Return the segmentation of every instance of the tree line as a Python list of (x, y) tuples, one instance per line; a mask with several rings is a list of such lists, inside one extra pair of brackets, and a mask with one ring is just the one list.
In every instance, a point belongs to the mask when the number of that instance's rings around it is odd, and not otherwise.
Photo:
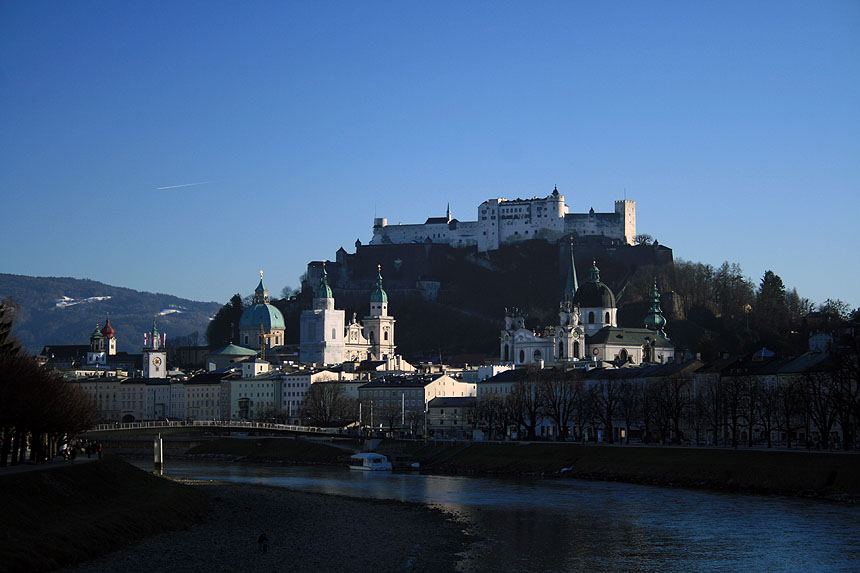
[(10, 459), (13, 465), (25, 462), (28, 446), (30, 453), (29, 460), (39, 462), (50, 459), (57, 454), (63, 439), (76, 435), (90, 428), (96, 423), (98, 416), (97, 408), (91, 399), (77, 386), (67, 384), (59, 373), (44, 369), (22, 350), (11, 334), (15, 308), (8, 300), (0, 303), (0, 466), (6, 466)]
[[(529, 440), (538, 438), (537, 429), (548, 422), (557, 428), (555, 438), (595, 441), (600, 430), (604, 441), (612, 443), (620, 439), (615, 427), (624, 428), (622, 440), (629, 444), (632, 438), (644, 443), (691, 442), (737, 447), (742, 444), (751, 447), (758, 444), (772, 447), (776, 437), (788, 446), (857, 448), (860, 423), (860, 351), (856, 342), (852, 346), (844, 347), (802, 373), (781, 377), (761, 375), (754, 372), (762, 363), (742, 362), (720, 374), (693, 376), (692, 372), (662, 377), (592, 380), (584, 372), (532, 369), (504, 395), (491, 392), (481, 395), (470, 418), (475, 428), (479, 425), (487, 430), (490, 437), (504, 439), (511, 427), (520, 429), (520, 437)], [(832, 443), (840, 435), (841, 443)]]

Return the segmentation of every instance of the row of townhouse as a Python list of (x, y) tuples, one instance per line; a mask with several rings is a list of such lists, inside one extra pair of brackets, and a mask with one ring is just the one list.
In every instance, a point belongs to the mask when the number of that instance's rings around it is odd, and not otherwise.
[(97, 407), (102, 421), (123, 423), (158, 420), (258, 420), (267, 417), (276, 417), (292, 424), (300, 424), (306, 394), (312, 383), (337, 379), (342, 373), (325, 370), (296, 369), (270, 371), (264, 361), (254, 360), (243, 364), (241, 373), (234, 369), (218, 372), (201, 373), (187, 379), (126, 378), (115, 376), (69, 378), (68, 383), (76, 385), (92, 398)]
[(475, 397), (476, 383), (463, 381), (459, 374), (395, 375), (382, 373), (372, 380), (355, 379), (351, 373), (336, 369), (315, 370), (303, 368), (270, 370), (267, 362), (257, 359), (241, 363), (241, 374), (236, 367), (225, 371), (200, 373), (188, 379), (156, 379), (109, 377), (73, 378), (68, 382), (77, 385), (91, 397), (98, 407), (102, 421), (125, 423), (139, 421), (164, 420), (277, 420), (294, 425), (302, 425), (307, 394), (313, 384), (325, 382), (338, 384), (343, 390), (345, 397), (358, 405), (360, 425), (378, 429), (409, 429), (416, 434), (427, 431), (425, 416), (430, 402), (438, 397)]

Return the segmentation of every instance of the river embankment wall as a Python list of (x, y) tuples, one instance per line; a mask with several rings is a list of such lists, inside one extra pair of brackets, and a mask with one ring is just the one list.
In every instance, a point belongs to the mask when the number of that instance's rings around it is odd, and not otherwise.
[(825, 498), (855, 502), (860, 500), (860, 455), (854, 453), (760, 450), (743, 450), (665, 446), (627, 446), (603, 444), (535, 443), (471, 443), (429, 446), (421, 453), (424, 471), (462, 475), (538, 475), (615, 481), (673, 487), (684, 487)]
[[(829, 452), (798, 450), (736, 449), (709, 447), (662, 446), (541, 442), (443, 442), (388, 439), (376, 445), (376, 450), (389, 455), (408, 456), (420, 463), (422, 472), (455, 475), (536, 476), (613, 481), (671, 487), (680, 487), (821, 498), (856, 503), (860, 502), (860, 454), (853, 452)], [(269, 463), (318, 464), (345, 465), (350, 449), (361, 449), (361, 443), (355, 440), (340, 446), (313, 440), (270, 437), (243, 438), (216, 438), (202, 441), (185, 439), (165, 440), (165, 445), (171, 455), (188, 459), (214, 459)], [(119, 450), (123, 453), (151, 453), (151, 444), (145, 440), (129, 441), (108, 442), (108, 451)]]

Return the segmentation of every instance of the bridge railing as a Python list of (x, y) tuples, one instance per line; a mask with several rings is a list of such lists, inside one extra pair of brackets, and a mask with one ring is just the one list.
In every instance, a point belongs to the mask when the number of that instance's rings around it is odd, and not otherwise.
[(92, 431), (103, 431), (181, 427), (208, 427), (230, 429), (253, 429), (287, 431), (306, 433), (314, 433), (331, 435), (342, 433), (338, 428), (326, 428), (281, 424), (265, 422), (237, 421), (228, 420), (226, 421), (209, 420), (205, 421), (151, 421), (124, 423), (117, 423), (99, 424), (92, 428)]

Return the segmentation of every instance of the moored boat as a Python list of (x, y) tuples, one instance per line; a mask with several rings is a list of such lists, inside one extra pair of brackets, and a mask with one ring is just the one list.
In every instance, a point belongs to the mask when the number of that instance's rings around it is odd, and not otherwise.
[(378, 453), (368, 452), (370, 453), (358, 453), (350, 457), (349, 465), (350, 469), (364, 471), (392, 471), (392, 464), (388, 460), (386, 456)]

